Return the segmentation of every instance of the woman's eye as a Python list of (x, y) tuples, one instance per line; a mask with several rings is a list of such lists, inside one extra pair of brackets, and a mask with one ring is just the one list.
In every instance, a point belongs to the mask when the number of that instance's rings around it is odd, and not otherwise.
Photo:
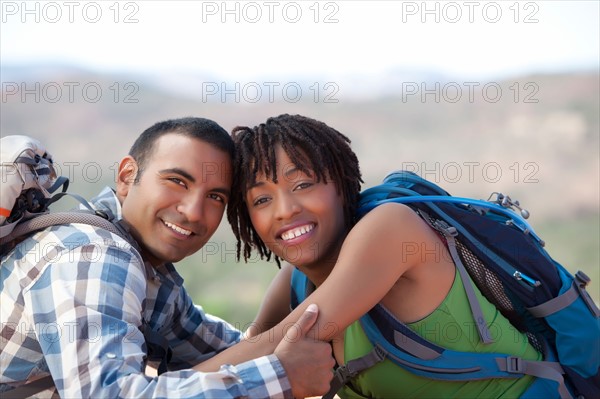
[(264, 197), (260, 197), (253, 201), (253, 206), (258, 206), (263, 204), (267, 202), (268, 200), (268, 198)]
[(312, 183), (308, 182), (304, 182), (299, 184), (298, 184), (295, 189), (296, 190), (300, 190), (305, 189), (312, 186)]

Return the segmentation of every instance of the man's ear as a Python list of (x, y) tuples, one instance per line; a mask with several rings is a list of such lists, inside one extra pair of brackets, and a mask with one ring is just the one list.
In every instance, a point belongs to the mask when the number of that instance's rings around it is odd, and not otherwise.
[(128, 155), (122, 159), (119, 166), (117, 177), (116, 187), (117, 195), (121, 199), (127, 196), (130, 188), (134, 183), (138, 173), (139, 169), (138, 165), (134, 158)]

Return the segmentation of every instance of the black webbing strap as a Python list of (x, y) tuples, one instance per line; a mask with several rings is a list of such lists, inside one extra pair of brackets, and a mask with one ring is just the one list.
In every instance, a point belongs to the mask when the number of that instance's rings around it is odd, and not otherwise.
[(51, 388), (54, 386), (54, 382), (51, 376), (46, 376), (6, 392), (1, 392), (0, 397), (3, 399), (21, 399), (29, 397), (34, 395), (38, 393)]
[(344, 365), (337, 368), (334, 374), (334, 377), (331, 382), (330, 389), (321, 399), (332, 399), (341, 388), (348, 383), (349, 380), (354, 377), (360, 372), (371, 367), (385, 359), (387, 352), (383, 348), (378, 345), (375, 345), (372, 351), (361, 357), (349, 361)]
[(157, 369), (158, 375), (168, 371), (167, 366), (172, 356), (172, 350), (167, 341), (160, 333), (153, 331), (144, 321), (140, 330), (144, 336), (147, 349), (147, 360), (160, 363)]

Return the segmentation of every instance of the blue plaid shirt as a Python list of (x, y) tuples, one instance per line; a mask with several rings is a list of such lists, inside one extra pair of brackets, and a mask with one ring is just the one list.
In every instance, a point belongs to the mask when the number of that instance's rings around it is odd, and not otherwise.
[[(66, 398), (167, 398), (292, 397), (290, 385), (281, 364), (274, 354), (236, 365), (223, 365), (218, 372), (202, 373), (189, 368), (239, 341), (242, 334), (223, 320), (204, 313), (201, 307), (195, 306), (184, 288), (182, 279), (170, 263), (157, 268), (144, 264), (137, 250), (120, 237), (89, 225), (73, 224), (48, 228), (23, 241), (3, 259), (0, 268), (0, 393), (31, 380), (51, 374), (59, 396)], [(173, 352), (168, 371), (157, 377), (147, 376), (144, 372), (146, 364), (145, 339), (139, 328), (143, 322), (168, 340)], [(121, 216), (120, 204), (110, 187), (92, 201), (94, 207), (108, 210), (120, 220)]]

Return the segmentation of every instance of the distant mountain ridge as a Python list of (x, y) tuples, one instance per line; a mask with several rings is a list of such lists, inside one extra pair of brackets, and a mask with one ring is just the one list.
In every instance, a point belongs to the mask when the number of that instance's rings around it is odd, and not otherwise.
[(404, 82), (448, 82), (452, 80), (439, 72), (399, 68), (390, 69), (380, 74), (374, 75), (352, 73), (343, 75), (337, 74), (309, 75), (291, 78), (284, 73), (277, 76), (262, 76), (249, 79), (238, 79), (224, 78), (212, 73), (208, 73), (184, 71), (174, 71), (138, 73), (127, 72), (115, 73), (102, 73), (73, 65), (57, 63), (41, 65), (21, 65), (3, 64), (0, 68), (1, 82), (25, 82), (38, 81), (42, 79), (54, 79), (61, 76), (110, 75), (124, 79), (128, 79), (152, 86), (173, 95), (180, 95), (198, 99), (202, 99), (201, 82), (207, 82), (221, 84), (225, 84), (227, 88), (233, 88), (237, 82), (240, 86), (257, 84), (267, 90), (277, 82), (282, 86), (288, 83), (297, 83), (303, 88), (308, 88), (312, 85), (319, 84), (334, 83), (345, 88), (346, 95), (356, 98), (372, 98), (391, 95), (400, 91)]
[[(341, 77), (336, 80), (326, 76), (297, 79), (286, 78), (247, 82), (218, 81), (215, 77), (172, 73), (149, 75), (123, 73), (101, 74), (81, 68), (61, 65), (13, 66), (2, 65), (2, 93), (0, 134), (31, 134), (51, 143), (58, 158), (67, 162), (88, 163), (88, 176), (73, 175), (76, 184), (93, 186), (100, 180), (113, 179), (117, 162), (140, 132), (158, 120), (190, 115), (204, 116), (216, 120), (229, 131), (236, 125), (253, 125), (279, 113), (299, 113), (322, 120), (350, 137), (361, 162), (366, 186), (376, 184), (389, 171), (400, 168), (412, 169), (461, 195), (486, 196), (493, 191), (509, 191), (532, 206), (534, 215), (564, 214), (566, 218), (574, 212), (598, 212), (599, 194), (599, 78), (597, 72), (526, 76), (500, 81), (461, 81), (432, 73), (398, 70), (379, 75)], [(96, 168), (102, 173), (99, 178), (91, 176)], [(263, 91), (259, 100), (257, 90)]]

